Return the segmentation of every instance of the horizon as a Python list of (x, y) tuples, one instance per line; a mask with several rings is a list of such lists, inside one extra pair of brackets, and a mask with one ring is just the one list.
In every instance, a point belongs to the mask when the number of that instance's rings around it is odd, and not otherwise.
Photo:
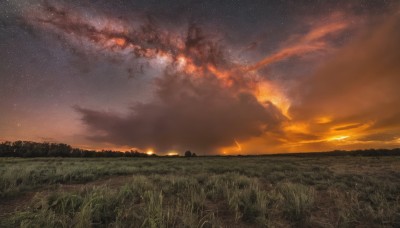
[[(388, 156), (387, 152), (392, 153), (390, 156), (400, 156), (400, 147), (394, 148), (370, 148), (350, 150), (336, 150), (324, 151), (294, 152), (279, 152), (260, 154), (262, 153), (256, 154), (249, 153), (239, 154), (206, 154), (197, 153), (194, 151), (189, 150), (183, 151), (176, 151), (171, 153), (162, 152), (158, 154), (152, 151), (139, 151), (134, 148), (129, 149), (125, 150), (103, 149), (98, 149), (82, 148), (71, 146), (71, 145), (59, 142), (45, 142), (25, 141), (20, 140), (16, 141), (0, 141), (0, 146), (6, 143), (14, 144), (16, 142), (57, 145), (63, 144), (71, 147), (71, 151), (77, 149), (81, 151), (93, 152), (100, 153), (104, 152), (123, 153), (130, 153), (135, 152), (143, 155), (147, 155), (147, 157), (187, 157), (184, 153), (189, 152), (193, 154), (188, 157), (228, 157), (264, 156), (280, 156), (280, 155), (284, 156), (309, 155), (309, 156), (316, 155), (323, 155), (323, 154), (336, 156), (337, 154), (344, 155), (346, 154), (351, 155), (376, 156)], [(0, 158), (2, 153), (7, 153), (6, 157), (10, 156), (4, 148), (2, 152), (0, 149)], [(44, 157), (58, 157), (60, 156), (48, 155), (41, 155)], [(374, 154), (368, 154), (368, 152), (374, 152)], [(38, 157), (34, 155), (30, 157)], [(368, 155), (363, 154), (367, 153)], [(17, 157), (22, 156), (18, 155)]]
[(125, 151), (134, 150), (157, 155), (180, 154), (189, 149), (199, 156), (218, 155), (260, 155), (294, 153), (318, 153), (338, 150), (393, 149), (400, 147), (400, 96), (397, 91), (400, 84), (400, 4), (397, 0), (381, 1), (366, 0), (348, 1), (256, 1), (252, 2), (210, 1), (125, 1), (111, 2), (104, 0), (89, 2), (58, 0), (11, 0), (0, 3), (0, 44), (2, 48), (0, 74), (0, 141), (62, 142), (80, 149)]

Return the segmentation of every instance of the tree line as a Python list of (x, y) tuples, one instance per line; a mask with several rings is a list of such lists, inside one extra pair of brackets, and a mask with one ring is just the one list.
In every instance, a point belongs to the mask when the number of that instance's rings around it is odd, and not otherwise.
[[(13, 142), (4, 142), (0, 143), (0, 157), (148, 157), (149, 155), (137, 151), (130, 150), (132, 151), (120, 152), (122, 151), (105, 150), (99, 151), (74, 148), (67, 144), (61, 143), (48, 143), (46, 142), (42, 143), (27, 141), (17, 141)], [(155, 154), (150, 156), (156, 156)]]
[[(0, 143), (0, 157), (141, 157), (158, 156), (154, 154), (150, 155), (134, 150), (122, 152), (121, 151), (105, 150), (99, 151), (74, 148), (67, 144), (61, 143), (49, 143), (45, 142), (41, 143), (28, 141), (20, 141), (10, 142), (9, 141)], [(304, 153), (291, 153), (281, 154), (259, 155), (257, 156), (296, 156), (300, 157), (309, 156), (400, 156), (400, 148), (396, 148), (394, 149), (372, 149), (348, 151), (338, 150), (326, 152)], [(184, 157), (196, 157), (196, 154), (189, 151), (184, 152)], [(250, 157), (255, 155), (246, 155)]]
[(395, 148), (393, 149), (370, 149), (350, 150), (351, 151), (343, 150), (337, 150), (325, 152), (319, 152), (297, 153), (275, 154), (268, 156), (295, 156), (299, 157), (316, 156), (364, 156), (368, 157), (379, 156), (400, 156), (400, 148)]

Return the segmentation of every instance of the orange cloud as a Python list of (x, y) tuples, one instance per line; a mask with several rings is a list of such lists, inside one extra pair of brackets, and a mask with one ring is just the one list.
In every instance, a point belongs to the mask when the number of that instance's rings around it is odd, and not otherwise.
[[(325, 141), (332, 141), (333, 145), (324, 145), (325, 149), (339, 147), (351, 149), (377, 147), (390, 147), (399, 146), (398, 139), (400, 135), (400, 98), (398, 94), (398, 85), (400, 85), (400, 41), (400, 14), (397, 14), (384, 18), (380, 24), (365, 28), (358, 38), (344, 47), (328, 62), (320, 67), (312, 76), (305, 79), (292, 91), (290, 97), (295, 98), (289, 110), (290, 114), (295, 122), (307, 123), (314, 134), (322, 136)], [(313, 119), (319, 120), (315, 123), (309, 121)]]
[[(400, 13), (395, 13), (394, 15), (385, 17), (374, 26), (365, 27), (354, 40), (338, 50), (334, 56), (327, 62), (323, 64), (309, 77), (304, 77), (287, 95), (288, 105), (287, 116), (291, 117), (281, 125), (281, 131), (271, 132), (266, 132), (262, 136), (241, 142), (242, 152), (258, 153), (321, 151), (341, 149), (391, 148), (400, 146), (400, 99), (397, 88), (400, 83), (400, 41)], [(321, 42), (330, 46), (324, 38), (344, 30), (349, 26), (343, 20), (315, 28), (304, 36), (296, 43), (291, 42), (274, 54), (251, 66), (246, 69), (257, 69), (293, 56), (297, 56), (318, 49), (309, 48), (304, 44), (311, 44)], [(237, 154), (232, 147), (230, 153)], [(272, 100), (273, 96), (268, 95)]]
[(269, 65), (276, 62), (292, 57), (306, 54), (315, 51), (327, 49), (329, 46), (327, 40), (324, 40), (327, 36), (334, 35), (340, 32), (349, 27), (349, 23), (343, 18), (338, 18), (337, 16), (333, 16), (333, 21), (329, 21), (319, 25), (311, 29), (308, 33), (301, 37), (296, 39), (296, 42), (292, 42), (283, 47), (271, 55), (266, 57), (260, 61), (252, 65), (248, 66), (243, 69), (246, 71), (253, 71)]

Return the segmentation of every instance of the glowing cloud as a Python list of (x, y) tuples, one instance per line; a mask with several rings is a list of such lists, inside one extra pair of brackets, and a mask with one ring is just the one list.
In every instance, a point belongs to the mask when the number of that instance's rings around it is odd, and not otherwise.
[(246, 71), (253, 71), (267, 66), (271, 64), (291, 57), (303, 55), (308, 53), (326, 49), (330, 48), (329, 47), (328, 41), (323, 39), (329, 36), (336, 35), (345, 29), (349, 27), (349, 23), (345, 21), (345, 19), (334, 14), (332, 21), (331, 20), (312, 29), (306, 34), (302, 37), (296, 39), (296, 42), (292, 42), (283, 47), (271, 55), (266, 57), (258, 62), (252, 65), (247, 66), (243, 69)]

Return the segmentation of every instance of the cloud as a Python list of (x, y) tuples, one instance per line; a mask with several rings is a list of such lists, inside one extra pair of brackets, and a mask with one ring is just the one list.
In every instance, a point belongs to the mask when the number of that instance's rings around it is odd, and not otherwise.
[(340, 34), (344, 30), (349, 28), (350, 24), (341, 14), (334, 14), (326, 21), (324, 21), (315, 25), (304, 35), (299, 36), (299, 35), (296, 36), (289, 41), (284, 44), (281, 48), (271, 55), (268, 56), (256, 63), (245, 67), (244, 70), (247, 71), (254, 71), (285, 59), (306, 54), (317, 51), (325, 50), (330, 48), (330, 44), (328, 41), (328, 37)]
[[(398, 85), (400, 85), (400, 41), (400, 15), (397, 13), (393, 15), (385, 17), (381, 22), (367, 28), (360, 35), (341, 50), (329, 61), (321, 67), (310, 77), (306, 78), (291, 92), (292, 102), (289, 112), (295, 121), (300, 121), (314, 123), (313, 127), (320, 130), (322, 134), (330, 134), (331, 129), (349, 134), (349, 139), (357, 140), (358, 138), (381, 139), (379, 135), (389, 131), (395, 131), (399, 137), (400, 123), (400, 98), (398, 94)], [(330, 120), (325, 123), (319, 125), (316, 120), (324, 117)]]
[(126, 116), (119, 116), (115, 114), (96, 111), (77, 107), (76, 110), (82, 114), (84, 123), (88, 126), (90, 131), (95, 132), (91, 139), (103, 142), (109, 142), (119, 145), (130, 145), (142, 148), (154, 148), (158, 151), (179, 150), (190, 149), (204, 153), (215, 153), (217, 148), (234, 145), (236, 140), (241, 141), (262, 135), (264, 132), (277, 130), (284, 118), (279, 110), (272, 103), (260, 104), (252, 93), (244, 92), (237, 92), (223, 87), (219, 81), (208, 78), (195, 79), (187, 75), (177, 74), (166, 74), (157, 81), (158, 90), (156, 99), (150, 103), (134, 105)]
[(339, 127), (338, 127), (333, 130), (337, 131), (340, 131), (352, 129), (360, 127), (364, 125), (365, 124), (361, 124), (357, 123), (356, 124), (352, 124)]

